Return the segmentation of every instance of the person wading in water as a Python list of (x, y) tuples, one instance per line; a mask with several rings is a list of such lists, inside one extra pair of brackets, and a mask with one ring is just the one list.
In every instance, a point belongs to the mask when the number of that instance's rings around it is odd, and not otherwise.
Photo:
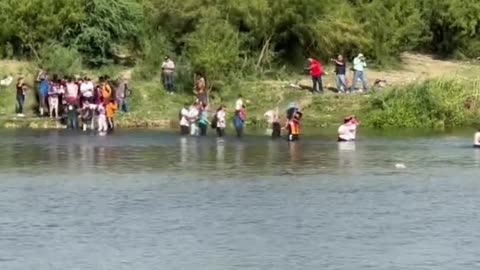
[(355, 116), (346, 116), (344, 120), (344, 124), (342, 125), (338, 128), (338, 142), (344, 142), (355, 141), (356, 137), (356, 133), (359, 123)]
[(300, 121), (303, 115), (300, 111), (299, 112), (298, 110), (293, 113), (293, 117), (287, 121), (286, 129), (288, 130), (288, 138), (287, 138), (289, 142), (298, 141), (300, 137)]

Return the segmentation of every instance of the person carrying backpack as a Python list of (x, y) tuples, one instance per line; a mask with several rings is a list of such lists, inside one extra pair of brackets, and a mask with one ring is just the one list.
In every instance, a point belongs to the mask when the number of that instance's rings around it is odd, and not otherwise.
[(212, 123), (212, 128), (215, 129), (216, 129), (217, 135), (219, 137), (221, 137), (225, 136), (226, 121), (225, 106), (223, 105), (221, 105), (217, 110), (213, 120)]
[(181, 135), (187, 135), (190, 133), (189, 110), (189, 104), (187, 103), (185, 103), (183, 108), (179, 111), (179, 119), (180, 131)]

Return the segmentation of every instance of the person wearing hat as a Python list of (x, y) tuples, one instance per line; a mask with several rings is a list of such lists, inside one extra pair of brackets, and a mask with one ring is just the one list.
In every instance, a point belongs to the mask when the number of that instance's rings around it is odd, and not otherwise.
[(338, 130), (338, 142), (345, 142), (354, 141), (356, 138), (356, 131), (359, 124), (359, 123), (355, 116), (353, 114), (352, 116), (348, 116), (344, 118), (344, 124), (339, 127)]
[(169, 94), (173, 94), (174, 80), (175, 63), (171, 60), (169, 56), (166, 56), (164, 61), (162, 65), (163, 81), (165, 89)]
[(300, 111), (296, 110), (293, 115), (292, 119), (287, 119), (286, 128), (288, 132), (288, 135), (287, 140), (290, 142), (298, 141), (300, 136), (300, 122), (303, 115)]
[(354, 58), (353, 65), (354, 73), (352, 85), (350, 90), (353, 91), (356, 89), (356, 85), (359, 79), (360, 81), (361, 79), (363, 86), (363, 90), (366, 91), (368, 90), (368, 87), (364, 72), (365, 69), (367, 65), (366, 64), (366, 60), (363, 54), (361, 53), (356, 57)]

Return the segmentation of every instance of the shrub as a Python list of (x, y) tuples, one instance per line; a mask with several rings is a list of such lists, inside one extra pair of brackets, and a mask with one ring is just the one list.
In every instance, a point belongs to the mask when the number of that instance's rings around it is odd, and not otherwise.
[(39, 53), (40, 59), (38, 65), (43, 69), (48, 70), (50, 74), (68, 75), (79, 74), (82, 69), (82, 61), (81, 56), (79, 52), (73, 48), (68, 48), (57, 44), (53, 44), (42, 48)]
[(380, 92), (370, 99), (369, 103), (362, 113), (363, 114), (362, 121), (365, 125), (377, 128), (400, 127), (411, 128), (432, 127), (436, 127), (440, 126), (449, 127), (461, 126), (469, 122), (472, 118), (475, 112), (465, 108), (465, 104), (473, 94), (468, 83), (452, 80), (431, 80), (418, 84), (412, 84), (405, 86), (398, 86), (384, 92)]

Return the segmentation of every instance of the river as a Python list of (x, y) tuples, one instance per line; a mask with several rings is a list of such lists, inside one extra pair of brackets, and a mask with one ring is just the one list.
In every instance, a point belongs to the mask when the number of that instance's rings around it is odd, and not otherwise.
[(308, 137), (294, 144), (254, 135), (243, 139), (183, 138), (167, 132), (143, 130), (120, 131), (110, 136), (100, 137), (63, 131), (0, 130), (0, 266), (1, 270), (100, 269), (128, 270), (173, 269), (191, 270), (260, 269), (290, 270), (295, 269), (480, 269), (480, 253), (480, 150), (471, 149), (472, 133), (462, 133), (409, 135), (368, 133), (361, 136), (355, 144), (338, 144), (324, 134)]

